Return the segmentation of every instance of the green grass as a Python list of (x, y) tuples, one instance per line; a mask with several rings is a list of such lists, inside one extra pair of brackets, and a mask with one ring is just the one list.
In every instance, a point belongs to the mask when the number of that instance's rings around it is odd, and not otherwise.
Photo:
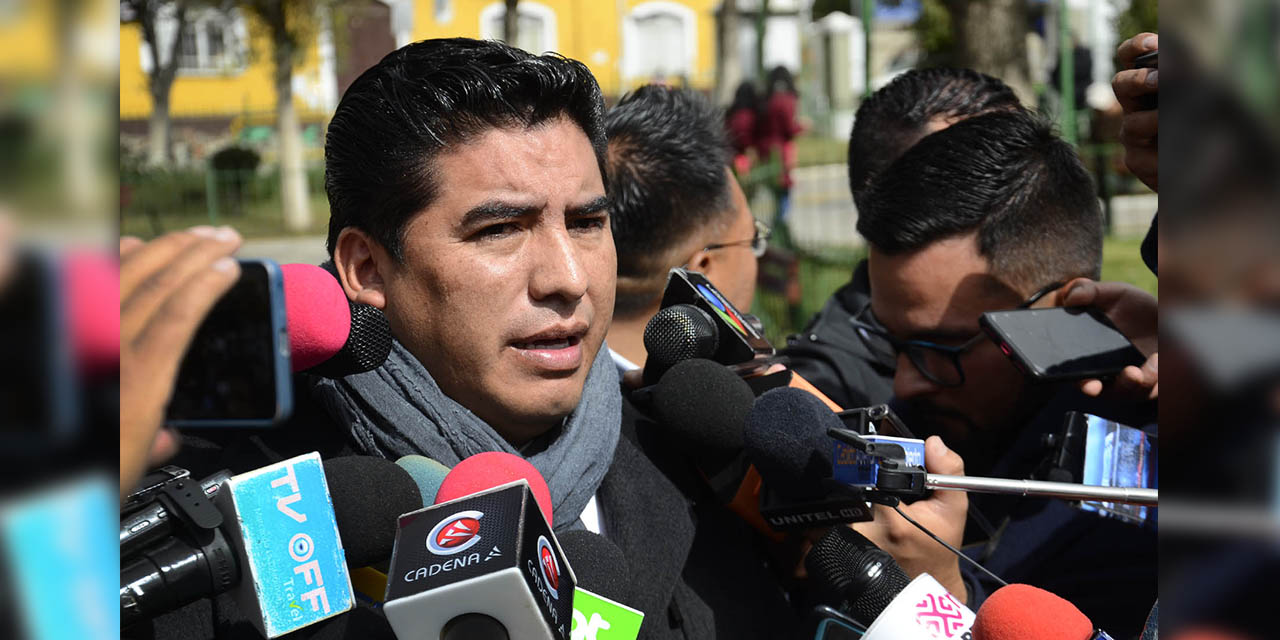
[(1159, 295), (1156, 275), (1151, 272), (1143, 261), (1140, 254), (1141, 237), (1126, 237), (1124, 238), (1108, 238), (1104, 240), (1102, 274), (1102, 280), (1126, 282), (1136, 285), (1154, 295)]

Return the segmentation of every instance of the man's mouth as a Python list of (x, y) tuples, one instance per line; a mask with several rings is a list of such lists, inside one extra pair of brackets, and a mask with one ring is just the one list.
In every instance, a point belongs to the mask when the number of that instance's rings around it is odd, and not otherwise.
[(563, 349), (575, 346), (580, 342), (579, 336), (569, 336), (562, 338), (534, 340), (514, 343), (514, 346), (519, 349), (532, 350), (550, 350)]
[(540, 372), (560, 375), (577, 371), (584, 363), (582, 340), (589, 328), (584, 324), (555, 326), (534, 334), (522, 337), (509, 343), (515, 352), (527, 365)]

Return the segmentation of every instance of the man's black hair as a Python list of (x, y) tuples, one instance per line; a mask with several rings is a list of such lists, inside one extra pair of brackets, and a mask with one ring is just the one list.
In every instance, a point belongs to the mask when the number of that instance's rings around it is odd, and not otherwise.
[(986, 113), (1021, 109), (1021, 103), (1010, 87), (998, 79), (969, 69), (945, 68), (912, 69), (898, 76), (863, 101), (856, 114), (848, 149), (848, 166), (850, 186), (856, 204), (861, 205), (861, 198), (875, 176), (927, 134), (927, 128), (934, 119), (958, 120)]
[(604, 150), (603, 99), (597, 82), (584, 64), (553, 54), (536, 56), (499, 42), (455, 38), (426, 40), (410, 44), (392, 52), (362, 74), (347, 89), (330, 122), (325, 145), (325, 184), (331, 211), (327, 245), (331, 256), (341, 229), (350, 226), (362, 229), (375, 239), (398, 261), (403, 259), (403, 231), (410, 218), (431, 204), (439, 192), (433, 160), (438, 154), (494, 128), (533, 127), (562, 116), (580, 126), (593, 147), (603, 176)]
[(606, 167), (606, 189), (612, 201), (611, 221), (618, 262), (618, 286), (614, 315), (623, 317), (645, 310), (661, 293), (669, 267), (670, 252), (693, 233), (715, 224), (730, 224), (732, 203), (728, 172), (729, 153), (722, 113), (701, 95), (693, 91), (648, 84), (627, 95), (604, 116), (608, 140)]
[(883, 171), (864, 197), (864, 205), (859, 208), (858, 231), (875, 249), (891, 255), (917, 251), (939, 240), (976, 230), (979, 253), (990, 261), (992, 272), (1012, 284), (1030, 291), (1050, 283), (1081, 276), (1097, 279), (1101, 265), (1102, 217), (1093, 182), (1073, 147), (1058, 137), (1044, 119), (1026, 112), (1004, 112), (972, 117), (924, 138)]

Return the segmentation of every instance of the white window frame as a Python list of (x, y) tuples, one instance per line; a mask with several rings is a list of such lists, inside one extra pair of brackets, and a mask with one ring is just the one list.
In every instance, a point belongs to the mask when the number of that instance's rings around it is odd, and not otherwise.
[(692, 79), (696, 72), (697, 48), (697, 15), (692, 9), (684, 5), (664, 0), (652, 0), (635, 6), (624, 18), (621, 68), (624, 81), (630, 81), (639, 78), (648, 78), (650, 74), (640, 68), (641, 61), (645, 59), (645, 53), (638, 49), (639, 43), (638, 21), (659, 14), (671, 15), (681, 22), (683, 26), (686, 56), (683, 73), (688, 78)]
[[(529, 52), (537, 55), (548, 51), (559, 52), (557, 33), (557, 19), (555, 11), (545, 4), (528, 0), (521, 0), (518, 4), (517, 12), (539, 20), (541, 25), (541, 36), (545, 51)], [(506, 7), (504, 2), (494, 2), (484, 7), (481, 11), (479, 17), (479, 31), (481, 39), (501, 40), (504, 35), (499, 28), (495, 31), (492, 25), (505, 15)], [(517, 46), (516, 42), (510, 45)]]
[[(177, 76), (210, 76), (239, 74), (247, 69), (248, 57), (247, 53), (248, 31), (246, 22), (238, 8), (223, 12), (214, 9), (190, 9), (188, 13), (187, 33), (195, 38), (199, 66), (193, 67), (178, 66)], [(155, 28), (162, 63), (168, 63), (168, 55), (177, 31), (175, 8), (169, 3), (158, 9)], [(217, 63), (209, 58), (207, 25), (215, 21), (220, 22), (222, 27), (223, 60)], [(154, 58), (150, 47), (144, 38), (139, 51), (141, 67), (144, 72), (151, 73), (154, 68)]]

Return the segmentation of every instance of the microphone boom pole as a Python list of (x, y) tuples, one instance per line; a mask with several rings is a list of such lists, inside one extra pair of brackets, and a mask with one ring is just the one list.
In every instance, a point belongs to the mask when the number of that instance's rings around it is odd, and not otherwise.
[(1158, 490), (1133, 487), (1113, 487), (1044, 481), (929, 474), (925, 475), (925, 488), (936, 490), (959, 490), (969, 492), (1058, 498), (1070, 500), (1098, 501), (1158, 507)]

